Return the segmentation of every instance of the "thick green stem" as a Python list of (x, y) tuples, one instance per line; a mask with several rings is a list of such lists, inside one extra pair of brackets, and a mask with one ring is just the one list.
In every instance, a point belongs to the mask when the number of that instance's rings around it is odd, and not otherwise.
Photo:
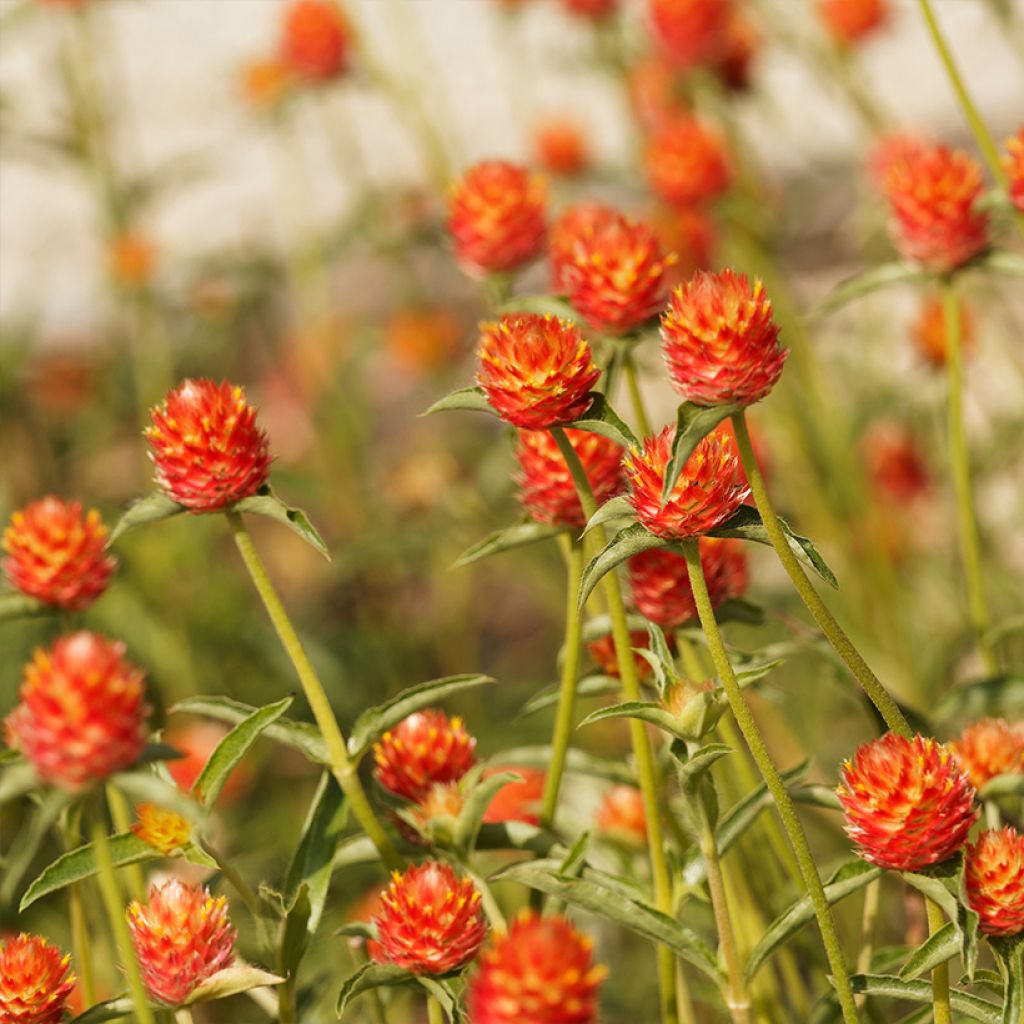
[[(86, 1007), (92, 1006), (96, 1001), (95, 976), (84, 899), (84, 887), (82, 883), (76, 883), (69, 887), (69, 914), (73, 945), (75, 970), (80, 982), (82, 995)], [(69, 852), (79, 846), (81, 842), (78, 828), (68, 820), (61, 831), (65, 852)]]
[(959, 538), (966, 581), (969, 615), (987, 672), (993, 675), (998, 672), (998, 661), (994, 647), (987, 636), (992, 625), (985, 589), (971, 477), (969, 453), (963, 411), (964, 374), (960, 303), (955, 284), (948, 278), (942, 282), (941, 294), (946, 341), (948, 376), (948, 414), (951, 472), (956, 504)]
[(428, 1020), (429, 1024), (445, 1024), (444, 1016), (442, 1008), (433, 995), (427, 995), (427, 1002)]
[[(130, 831), (132, 826), (132, 817), (129, 805), (125, 796), (112, 784), (106, 784), (105, 791), (107, 804), (115, 830), (119, 833), (124, 833)], [(146, 897), (145, 877), (141, 866), (137, 864), (128, 865), (125, 869), (128, 880), (128, 889), (133, 898), (143, 901)]]
[(718, 626), (708, 592), (696, 540), (687, 540), (682, 545), (694, 599), (712, 658), (740, 730), (774, 801), (799, 867), (800, 873), (812, 903), (832, 971), (834, 984), (846, 1024), (858, 1021), (848, 968), (838, 938), (833, 919), (808, 841), (791, 798), (779, 772), (772, 760), (753, 715), (746, 703), (732, 667)]
[[(857, 972), (861, 974), (869, 974), (873, 954), (876, 923), (879, 909), (881, 880), (876, 879), (869, 883), (865, 891), (862, 918), (860, 950), (858, 956), (856, 966)], [(865, 1001), (865, 996), (861, 995), (857, 997), (857, 1006), (862, 1007)]]
[(631, 353), (627, 352), (623, 359), (623, 369), (636, 421), (642, 437), (651, 436), (653, 432), (640, 389), (637, 377), (635, 363)]
[(386, 866), (392, 870), (401, 868), (402, 861), (373, 811), (358, 776), (356, 768), (349, 757), (345, 742), (324, 688), (301, 643), (245, 527), (241, 517), (237, 512), (229, 511), (226, 515), (231, 526), (238, 549), (286, 653), (293, 664), (326, 746), (331, 770), (347, 800), (353, 816), (373, 843)]
[(731, 416), (743, 465), (758, 509), (772, 545), (779, 559), (812, 616), (840, 657), (854, 675), (885, 721), (890, 731), (906, 737), (912, 736), (912, 731), (906, 719), (895, 702), (872, 671), (815, 590), (792, 550), (772, 505), (752, 447), (744, 411)]
[(278, 996), (278, 1024), (297, 1024), (296, 987), (296, 980), (293, 973), (286, 981), (277, 988)]
[[(948, 963), (943, 963), (932, 970), (933, 1012), (933, 1024), (951, 1024), (949, 973)], [(933, 935), (945, 925), (945, 919), (941, 908), (931, 900), (926, 898), (926, 912), (930, 935)]]

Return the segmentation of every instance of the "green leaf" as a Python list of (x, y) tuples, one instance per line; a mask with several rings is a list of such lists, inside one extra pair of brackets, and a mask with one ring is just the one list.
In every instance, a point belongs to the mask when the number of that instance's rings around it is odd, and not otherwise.
[(450, 981), (446, 979), (419, 975), (416, 980), (438, 1003), (441, 1007), (450, 1024), (457, 1024), (462, 1018), (458, 1004), (458, 997)]
[[(902, 980), (896, 976), (856, 974), (851, 979), (853, 992), (930, 1004), (932, 1000), (932, 989), (930, 981), (918, 980)], [(967, 993), (952, 990), (950, 994), (951, 1007), (964, 1018), (984, 1024), (1003, 1024), (998, 1005)]]
[(995, 956), (1000, 973), (1004, 983), (1004, 1009), (1000, 1024), (1019, 1024), (1024, 1018), (1024, 933), (1009, 937), (994, 937), (989, 939), (989, 944)]
[(559, 838), (546, 829), (523, 822), (510, 821), (502, 823), (486, 823), (482, 825), (475, 844), (477, 850), (516, 850), (529, 852), (540, 858), (551, 856), (564, 849)]
[(261, 708), (234, 727), (219, 743), (207, 761), (192, 787), (192, 791), (202, 806), (208, 810), (213, 806), (233, 770), (251, 748), (264, 730), (287, 710), (295, 698), (290, 695), (278, 701)]
[(729, 598), (721, 605), (715, 609), (716, 619), (720, 625), (730, 622), (737, 622), (757, 626), (763, 625), (765, 621), (765, 610), (760, 606), (743, 598)]
[(1024, 277), (1024, 258), (1018, 253), (1006, 250), (998, 250), (992, 249), (969, 264), (967, 269), (981, 269), (986, 271), (1020, 277)]
[(40, 783), (34, 767), (29, 761), (18, 761), (4, 768), (3, 774), (0, 780), (0, 805), (17, 798), (35, 789)]
[(302, 882), (292, 900), (282, 925), (278, 953), (278, 967), (282, 975), (289, 979), (294, 976), (308, 947), (310, 937), (315, 928), (309, 928), (311, 908), (308, 885)]
[(626, 448), (639, 447), (639, 442), (628, 426), (615, 412), (609, 404), (605, 395), (600, 392), (591, 392), (592, 402), (584, 416), (570, 424), (572, 428), (600, 435)]
[(443, 411), (460, 410), (479, 411), (495, 415), (494, 411), (480, 387), (470, 387), (456, 390), (450, 393), (430, 406), (423, 415), (431, 415)]
[[(585, 676), (578, 680), (575, 693), (577, 698), (604, 696), (621, 692), (621, 680), (601, 674)], [(519, 712), (516, 718), (521, 718), (558, 704), (561, 684), (555, 683), (544, 688), (529, 699)]]
[(564, 527), (532, 522), (518, 523), (494, 532), (462, 553), (453, 564), (453, 568), (463, 567), (490, 556), (521, 547), (551, 539), (566, 531)]
[(472, 850), (485, 813), (498, 792), (508, 784), (513, 782), (522, 781), (522, 776), (512, 771), (505, 771), (496, 773), (472, 786), (467, 795), (454, 829), (453, 842), (454, 848), (466, 856)]
[(619, 532), (598, 555), (593, 558), (585, 568), (581, 580), (578, 604), (582, 610), (597, 583), (609, 572), (634, 555), (654, 548), (668, 546), (667, 542), (651, 533), (641, 523), (635, 523)]
[(693, 738), (680, 729), (680, 722), (675, 715), (667, 711), (659, 704), (652, 702), (631, 701), (608, 706), (595, 711), (579, 722), (579, 727), (614, 718), (635, 718), (656, 726), (679, 740), (687, 740)]
[(961, 946), (961, 938), (958, 927), (953, 922), (948, 922), (931, 935), (915, 950), (899, 971), (898, 976), (902, 979), (915, 979), (939, 965), (946, 962), (959, 954)]
[(808, 318), (814, 319), (831, 313), (855, 300), (877, 290), (899, 284), (932, 279), (934, 274), (915, 263), (889, 262), (857, 274), (840, 282), (823, 301), (808, 312)]
[[(570, 748), (566, 756), (565, 772), (629, 784), (636, 785), (637, 780), (633, 771), (618, 761), (601, 758), (576, 748)], [(547, 769), (551, 762), (551, 747), (547, 745), (537, 745), (510, 749), (502, 752), (489, 759), (488, 763), (493, 766), (512, 770), (522, 767)]]
[(23, 876), (28, 869), (44, 837), (55, 824), (63, 810), (73, 799), (72, 794), (54, 788), (45, 792), (39, 805), (33, 809), (26, 824), (22, 826), (8, 851), (0, 885), (0, 901), (6, 903), (11, 901)]
[(720, 759), (734, 752), (730, 745), (719, 743), (710, 743), (689, 753), (684, 742), (677, 741), (670, 746), (671, 753), (677, 762), (677, 775), (682, 789), (692, 795), (696, 793), (704, 774)]
[(336, 1006), (336, 1011), (339, 1017), (343, 1016), (348, 1005), (353, 999), (375, 988), (403, 984), (414, 980), (414, 976), (404, 969), (392, 964), (366, 963), (347, 979), (340, 990)]
[(0, 593), (0, 622), (46, 615), (56, 611), (53, 607), (39, 600), (17, 592)]
[[(603, 526), (609, 523), (628, 519), (631, 523), (637, 520), (629, 497), (625, 495), (620, 495), (604, 502), (597, 510), (587, 523), (583, 531), (584, 536), (598, 526)], [(619, 527), (620, 530), (626, 524), (622, 523)]]
[(819, 784), (810, 784), (796, 787), (791, 791), (791, 796), (794, 802), (801, 803), (833, 810), (842, 810), (842, 805), (837, 796), (834, 788)]
[(185, 512), (185, 506), (178, 504), (161, 492), (155, 492), (132, 503), (111, 531), (107, 544), (109, 548), (126, 532), (142, 525), (163, 520)]
[(1024, 713), (1024, 675), (1017, 673), (1010, 673), (962, 684), (951, 690), (935, 710), (935, 716), (940, 722), (973, 720), (983, 717), (1010, 717)]
[(697, 446), (721, 421), (742, 410), (742, 405), (726, 405), (706, 407), (697, 405), (691, 402), (683, 402), (678, 406), (676, 430), (673, 439), (670, 459), (666, 465), (661, 504), (665, 505), (688, 460)]
[(588, 831), (583, 831), (561, 861), (557, 872), (560, 877), (578, 877), (585, 866), (585, 857), (592, 834)]
[(354, 864), (367, 863), (379, 860), (379, 853), (370, 838), (364, 835), (353, 835), (340, 842), (336, 848), (332, 863), (332, 872)]
[(229, 997), (255, 988), (273, 986), (283, 983), (287, 979), (235, 958), (231, 965), (214, 974), (194, 989), (188, 996), (183, 1005), (190, 1005)]
[(68, 1024), (104, 1024), (109, 1021), (120, 1020), (133, 1014), (134, 1004), (131, 998), (125, 997), (120, 997), (97, 1004), (73, 1019)]
[(1018, 795), (1024, 795), (1024, 772), (1013, 772), (995, 776), (983, 785), (978, 794), (980, 799), (987, 800), (1003, 796)]
[(134, 804), (150, 803), (179, 814), (195, 824), (205, 824), (205, 810), (188, 794), (184, 793), (172, 782), (158, 774), (146, 772), (131, 772), (129, 773), (117, 773), (109, 778), (109, 782), (128, 796)]
[[(765, 783), (761, 784), (735, 804), (722, 818), (716, 830), (716, 842), (720, 855), (724, 855), (753, 822), (761, 810), (774, 803)], [(804, 778), (811, 763), (806, 760), (780, 774), (787, 789)]]
[(144, 748), (138, 760), (137, 765), (181, 759), (187, 756), (184, 752), (167, 744), (159, 742), (148, 742)]
[(906, 871), (898, 872), (905, 881), (939, 906), (950, 920), (957, 921), (959, 909), (959, 877), (961, 869), (961, 858), (959, 854), (950, 860), (923, 868), (916, 872)]
[(361, 758), (380, 736), (415, 712), (431, 706), (441, 700), (464, 690), (495, 682), (493, 677), (481, 674), (462, 674), (428, 681), (406, 689), (387, 701), (363, 712), (354, 723), (348, 741), (348, 749), (354, 759)]
[(300, 509), (289, 506), (271, 492), (269, 486), (265, 485), (257, 494), (237, 502), (233, 507), (233, 511), (262, 516), (273, 519), (290, 529), (314, 548), (326, 559), (330, 562), (330, 554), (322, 538), (305, 513)]

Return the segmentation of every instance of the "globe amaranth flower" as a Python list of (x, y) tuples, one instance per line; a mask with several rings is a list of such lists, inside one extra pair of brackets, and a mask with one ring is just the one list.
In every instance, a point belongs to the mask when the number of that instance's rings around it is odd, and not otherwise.
[(267, 436), (257, 425), (255, 409), (246, 402), (243, 389), (226, 381), (217, 384), (207, 379), (186, 379), (179, 387), (168, 392), (164, 404), (151, 410), (151, 425), (144, 431), (150, 447), (149, 456), (154, 466), (156, 483), (167, 496), (193, 513), (206, 513), (221, 510), (255, 494), (267, 480), (271, 461)]
[(172, 1007), (182, 1005), (199, 985), (231, 964), (236, 933), (230, 924), (226, 897), (214, 897), (201, 885), (189, 885), (178, 879), (171, 879), (151, 886), (148, 903), (132, 902), (126, 910), (126, 916), (145, 988), (153, 1000)]
[(551, 225), (548, 238), (549, 258), (551, 269), (552, 290), (561, 295), (567, 291), (566, 270), (574, 262), (577, 243), (587, 234), (600, 230), (601, 226), (613, 222), (617, 215), (616, 209), (602, 203), (589, 201), (575, 204), (567, 208)]
[(534, 133), (533, 144), (537, 164), (550, 174), (566, 178), (578, 177), (586, 170), (590, 162), (587, 140), (579, 124), (570, 118), (550, 118), (538, 125)]
[[(622, 677), (613, 636), (610, 632), (586, 644), (588, 652), (600, 670), (606, 675), (616, 678)], [(650, 662), (637, 649), (649, 649), (649, 638), (646, 630), (640, 630), (631, 630), (629, 635), (633, 658), (638, 679), (642, 680), (654, 672)], [(672, 638), (666, 638), (667, 642), (672, 645)]]
[(84, 512), (80, 502), (66, 502), (52, 495), (34, 502), (15, 512), (3, 536), (2, 548), (6, 555), (2, 562), (3, 571), (11, 585), (22, 593), (59, 608), (70, 610), (83, 610), (93, 603), (105, 590), (117, 564), (116, 559), (106, 552), (107, 531), (96, 508)]
[(459, 781), (473, 765), (476, 740), (466, 731), (462, 718), (454, 717), (450, 721), (444, 711), (429, 709), (408, 716), (393, 729), (386, 731), (374, 746), (375, 778), (386, 789), (409, 800), (418, 801), (425, 797), (434, 783)]
[(964, 862), (964, 874), (967, 902), (979, 916), (979, 931), (990, 936), (1012, 936), (1024, 932), (1024, 836), (1008, 826), (1000, 830), (983, 831), (975, 843), (966, 845)]
[(687, 400), (703, 406), (734, 404), (747, 406), (761, 400), (770, 392), (781, 375), (788, 352), (779, 342), (780, 329), (773, 320), (772, 304), (759, 280), (753, 283), (744, 275), (726, 269), (716, 273), (699, 271), (690, 281), (673, 291), (669, 306), (661, 321), (662, 353), (675, 390)]
[(131, 830), (135, 836), (166, 855), (173, 853), (190, 845), (192, 828), (188, 820), (174, 812), (149, 804), (141, 804), (136, 809), (138, 819)]
[(497, 791), (487, 809), (482, 820), (486, 823), (497, 824), (516, 821), (538, 826), (540, 819), (540, 811), (546, 777), (544, 772), (538, 769), (507, 765), (491, 768), (484, 772), (483, 779), (505, 772), (512, 772), (520, 776), (521, 780), (508, 782)]
[(281, 26), (280, 57), (295, 76), (313, 83), (322, 83), (337, 78), (348, 69), (353, 43), (352, 32), (336, 0), (293, 0), (284, 10)]
[(888, 0), (818, 0), (818, 11), (826, 30), (836, 43), (843, 47), (855, 45), (885, 25), (889, 15), (889, 7)]
[(472, 166), (454, 187), (449, 200), (448, 229), (454, 244), (456, 260), (464, 272), (474, 277), (517, 269), (537, 258), (544, 249), (546, 233), (547, 189), (542, 178), (524, 167), (504, 161), (485, 161)]
[(628, 95), (633, 114), (640, 128), (647, 133), (654, 131), (665, 120), (688, 112), (680, 98), (677, 86), (679, 74), (663, 54), (652, 52), (639, 57), (626, 71)]
[(451, 310), (441, 305), (427, 305), (400, 310), (390, 317), (385, 329), (385, 339), (388, 349), (395, 359), (410, 370), (420, 372), (430, 371), (451, 363), (460, 351), (462, 342), (462, 331), (459, 323)]
[(481, 955), (478, 971), (468, 984), (467, 999), (470, 1024), (593, 1024), (597, 1021), (599, 989), (607, 973), (606, 967), (593, 963), (593, 943), (561, 915), (541, 916), (531, 911), (524, 911), (512, 922), (507, 934), (493, 936)]
[(6, 1024), (60, 1024), (77, 979), (70, 969), (71, 958), (39, 936), (22, 933), (0, 942), (0, 1019)]
[(891, 733), (858, 748), (852, 760), (844, 763), (837, 793), (845, 814), (847, 835), (858, 845), (860, 855), (869, 862), (887, 869), (914, 871), (950, 858), (962, 847), (977, 816), (974, 806), (975, 790), (954, 754), (935, 740), (916, 735), (909, 739)]
[(904, 425), (890, 421), (877, 421), (866, 431), (862, 445), (868, 478), (877, 493), (901, 505), (906, 505), (924, 496), (930, 488), (931, 477), (921, 446), (915, 437)]
[(601, 375), (593, 360), (591, 349), (574, 323), (548, 315), (530, 314), (503, 315), (497, 322), (483, 322), (477, 349), (478, 363), (477, 382), (500, 417), (515, 426), (531, 430), (542, 430), (578, 419), (586, 412), (592, 401), (590, 391)]
[(395, 964), (416, 974), (441, 975), (458, 968), (473, 957), (485, 939), (487, 927), (480, 894), (471, 879), (457, 875), (449, 865), (434, 861), (408, 867), (404, 873), (394, 872), (389, 888), (383, 894), (374, 919), (378, 937), (374, 956), (382, 962)]
[(150, 240), (139, 234), (132, 232), (123, 232), (113, 239), (110, 246), (109, 257), (110, 274), (115, 284), (124, 289), (131, 290), (144, 288), (151, 281), (156, 261), (156, 248)]
[(684, 206), (710, 202), (723, 194), (730, 186), (731, 172), (725, 146), (719, 134), (692, 115), (682, 114), (662, 122), (649, 140), (645, 152), (645, 169), (653, 192), (669, 205)]
[(721, 57), (726, 45), (728, 27), (733, 5), (732, 0), (648, 0), (648, 10), (655, 40), (668, 60), (679, 69), (688, 69), (700, 66), (714, 66)]
[[(945, 366), (947, 355), (947, 334), (944, 311), (941, 301), (930, 295), (923, 300), (917, 317), (911, 326), (911, 337), (918, 352), (925, 362), (936, 367)], [(974, 345), (974, 320), (971, 310), (966, 302), (959, 301), (959, 325), (961, 349), (965, 356), (970, 353)]]
[[(519, 431), (516, 449), (516, 455), (520, 468), (515, 478), (521, 503), (533, 519), (541, 523), (574, 527), (584, 527), (586, 520), (570, 471), (553, 438), (546, 431)], [(584, 470), (598, 505), (619, 494), (624, 486), (622, 464), (623, 448), (604, 436), (569, 428), (565, 433)]]
[(1006, 152), (1003, 158), (1003, 165), (1008, 181), (1008, 191), (1011, 202), (1018, 210), (1024, 212), (1024, 124), (1015, 135), (1007, 139), (1005, 144)]
[(624, 462), (627, 479), (631, 485), (630, 501), (639, 521), (651, 532), (660, 537), (673, 540), (693, 538), (710, 531), (733, 515), (751, 492), (743, 478), (734, 440), (722, 429), (709, 433), (694, 449), (664, 505), (662, 499), (666, 467), (670, 459), (675, 427), (670, 424), (656, 436), (645, 439), (642, 449), (633, 448), (627, 454)]
[(641, 848), (647, 845), (647, 825), (645, 809), (641, 792), (638, 788), (628, 785), (615, 785), (606, 791), (595, 817), (595, 825), (599, 833), (610, 839), (628, 846)]
[(23, 753), (42, 780), (74, 791), (136, 763), (145, 745), (148, 708), (144, 700), (143, 672), (126, 660), (124, 643), (111, 641), (95, 633), (82, 631), (59, 638), (48, 652), (38, 648), (25, 668), (19, 703), (4, 722), (6, 742)]
[(291, 92), (295, 82), (292, 70), (284, 60), (276, 55), (268, 58), (258, 58), (250, 61), (241, 69), (239, 77), (239, 91), (244, 102), (255, 112), (274, 111)]
[(980, 790), (988, 781), (999, 775), (1024, 773), (1024, 731), (1013, 727), (1004, 719), (986, 718), (969, 725), (949, 744), (973, 785)]

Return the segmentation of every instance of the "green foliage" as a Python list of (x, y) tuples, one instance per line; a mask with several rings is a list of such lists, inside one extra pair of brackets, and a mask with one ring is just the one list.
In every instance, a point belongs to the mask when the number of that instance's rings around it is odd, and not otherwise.
[(692, 453), (699, 443), (723, 421), (735, 413), (741, 412), (743, 407), (738, 405), (726, 405), (706, 407), (690, 402), (683, 402), (678, 406), (676, 428), (672, 444), (670, 459), (666, 465), (662, 496), (662, 505), (666, 503)]
[(305, 512), (300, 509), (289, 506), (274, 494), (268, 485), (264, 485), (257, 494), (237, 502), (231, 509), (235, 512), (253, 514), (273, 519), (290, 529), (329, 561), (330, 555), (325, 543)]

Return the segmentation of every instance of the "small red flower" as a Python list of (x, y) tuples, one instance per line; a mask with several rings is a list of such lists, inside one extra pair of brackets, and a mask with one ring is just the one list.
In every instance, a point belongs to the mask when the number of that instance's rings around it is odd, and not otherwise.
[(667, 539), (684, 539), (696, 537), (713, 529), (733, 515), (751, 491), (743, 480), (734, 440), (721, 429), (709, 434), (694, 449), (664, 506), (661, 502), (666, 467), (670, 458), (675, 427), (669, 424), (659, 435), (645, 439), (642, 450), (630, 449), (625, 458), (626, 475), (632, 486), (631, 503), (640, 522), (655, 535)]
[(124, 232), (112, 240), (109, 255), (110, 270), (114, 283), (127, 290), (140, 289), (147, 285), (152, 277), (156, 261), (156, 249), (150, 240), (141, 235), (130, 232)]
[(611, 207), (597, 202), (585, 202), (571, 206), (552, 224), (549, 234), (549, 255), (552, 278), (552, 290), (560, 295), (567, 292), (566, 269), (574, 263), (577, 244), (585, 235), (600, 230), (602, 226), (613, 222), (618, 213)]
[(537, 163), (545, 170), (554, 175), (568, 178), (577, 177), (586, 170), (590, 162), (586, 137), (576, 122), (567, 118), (549, 119), (537, 127), (534, 137), (534, 149)]
[(284, 10), (280, 43), (281, 58), (295, 75), (315, 83), (328, 81), (344, 73), (348, 66), (353, 42), (351, 30), (338, 4), (333, 0), (295, 0)]
[(710, 66), (720, 59), (725, 48), (727, 33), (732, 7), (732, 0), (648, 0), (648, 7), (655, 37), (666, 57), (676, 66), (682, 69), (692, 68), (699, 65)]
[(629, 846), (644, 847), (647, 843), (647, 827), (645, 810), (641, 791), (632, 785), (615, 785), (606, 791), (595, 818), (595, 824), (598, 831), (609, 838)]
[(1008, 179), (1009, 195), (1012, 203), (1019, 210), (1024, 212), (1024, 126), (1023, 124), (1016, 135), (1005, 140), (1006, 152), (1003, 159), (1003, 165)]
[(374, 746), (376, 780), (387, 790), (412, 801), (418, 801), (427, 796), (433, 783), (458, 781), (473, 766), (476, 741), (466, 730), (460, 717), (449, 719), (443, 711), (431, 709), (411, 714), (393, 729), (386, 732)]
[(404, 873), (395, 872), (374, 918), (378, 934), (375, 958), (385, 963), (393, 963), (416, 974), (439, 975), (456, 969), (472, 958), (483, 943), (487, 928), (479, 892), (470, 878), (458, 876), (449, 865), (435, 861), (408, 867)]
[[(166, 762), (166, 768), (177, 787), (184, 793), (190, 792), (210, 756), (229, 731), (225, 726), (215, 722), (198, 720), (180, 724), (175, 724), (167, 728), (163, 735), (163, 741), (185, 755)], [(236, 800), (248, 789), (254, 775), (248, 758), (243, 758), (232, 770), (218, 796), (217, 805), (224, 806)]]
[(291, 70), (287, 63), (279, 57), (253, 59), (243, 67), (240, 74), (240, 92), (245, 102), (255, 111), (267, 111), (275, 109), (289, 93), (294, 83)]
[(889, 15), (887, 0), (818, 0), (818, 10), (826, 28), (836, 43), (842, 46), (854, 45), (884, 25)]
[(569, 13), (577, 16), (594, 20), (608, 17), (616, 11), (619, 5), (619, 0), (562, 0), (563, 6)]
[(0, 1019), (6, 1024), (58, 1024), (62, 1019), (77, 978), (70, 971), (70, 958), (41, 937), (23, 933), (0, 943)]
[(171, 879), (151, 886), (147, 905), (134, 900), (125, 912), (145, 987), (151, 998), (158, 1002), (172, 1007), (181, 1005), (201, 983), (228, 966), (232, 962), (235, 933), (228, 918), (226, 897), (212, 897), (207, 889), (199, 885), (191, 886), (178, 879)]
[(257, 425), (255, 409), (246, 402), (243, 389), (224, 381), (218, 385), (207, 379), (186, 379), (179, 387), (168, 392), (163, 406), (151, 409), (152, 424), (145, 431), (158, 485), (166, 495), (193, 513), (218, 511), (255, 494), (267, 480), (271, 460), (267, 436)]
[[(569, 470), (562, 455), (550, 434), (545, 431), (519, 431), (516, 453), (520, 468), (516, 481), (520, 489), (520, 501), (532, 518), (541, 523), (578, 527), (584, 526), (586, 520)], [(601, 435), (569, 429), (566, 434), (582, 465), (598, 505), (622, 492), (624, 484), (622, 465), (623, 450), (621, 446)]]
[(717, 273), (699, 272), (686, 284), (674, 290), (661, 322), (662, 353), (675, 390), (686, 399), (703, 406), (734, 404), (747, 406), (763, 399), (775, 385), (781, 375), (788, 352), (779, 342), (779, 328), (773, 320), (772, 305), (760, 281), (751, 284), (746, 276), (727, 269)]
[(396, 360), (412, 371), (429, 371), (451, 363), (460, 351), (463, 334), (459, 322), (449, 309), (441, 305), (433, 306), (428, 305), (399, 311), (392, 315), (386, 326), (385, 339), (389, 350)]
[(845, 813), (847, 834), (859, 845), (862, 858), (880, 867), (897, 870), (914, 870), (949, 859), (961, 848), (977, 816), (974, 806), (975, 790), (956, 757), (936, 740), (916, 735), (911, 740), (891, 733), (858, 748), (852, 761), (843, 763), (842, 783), (836, 791)]
[(483, 779), (502, 772), (514, 772), (522, 777), (522, 781), (511, 781), (498, 790), (483, 817), (485, 823), (503, 823), (516, 821), (538, 826), (540, 819), (539, 815), (545, 782), (545, 773), (538, 769), (515, 766), (501, 766), (484, 771)]
[(692, 115), (682, 114), (662, 122), (652, 136), (646, 148), (645, 163), (647, 176), (653, 192), (668, 204), (686, 206), (710, 201), (722, 195), (729, 188), (731, 173), (724, 143), (718, 134)]
[(125, 645), (84, 630), (58, 639), (48, 652), (38, 648), (25, 668), (19, 703), (5, 721), (5, 739), (10, 746), (21, 751), (34, 766), (41, 779), (73, 791), (136, 763), (145, 745), (147, 708), (144, 698), (143, 673), (124, 658)]
[(868, 476), (877, 491), (898, 504), (908, 504), (926, 494), (930, 485), (930, 475), (922, 450), (912, 433), (899, 423), (883, 421), (874, 424), (866, 433), (863, 442), (863, 449)]
[(515, 314), (503, 316), (499, 321), (482, 323), (477, 352), (479, 363), (477, 382), (500, 417), (513, 425), (530, 430), (542, 430), (580, 418), (591, 404), (590, 390), (600, 377), (600, 371), (594, 364), (590, 347), (575, 324), (549, 315)]
[(479, 972), (470, 981), (467, 996), (470, 1024), (596, 1024), (599, 988), (607, 973), (605, 966), (593, 965), (593, 943), (561, 916), (542, 917), (531, 911), (523, 911), (512, 923), (507, 935), (495, 935), (481, 955)]
[[(620, 670), (613, 637), (610, 633), (587, 643), (587, 649), (594, 661), (604, 674), (616, 678), (620, 678)], [(638, 678), (642, 680), (651, 674), (653, 670), (651, 664), (641, 654), (634, 651), (633, 656)], [(632, 648), (648, 649), (649, 639), (646, 630), (632, 630), (629, 635)]]
[[(940, 300), (934, 297), (927, 297), (923, 301), (917, 318), (912, 325), (911, 336), (919, 353), (926, 362), (937, 367), (944, 366), (946, 361), (947, 341), (944, 311)], [(959, 305), (960, 317), (960, 339), (962, 349), (965, 355), (973, 348), (974, 338), (974, 318), (966, 302), (961, 301)]]
[(118, 562), (105, 551), (107, 531), (97, 510), (91, 508), (85, 515), (79, 502), (65, 502), (51, 494), (15, 512), (3, 536), (2, 548), (7, 556), (2, 562), (2, 568), (12, 586), (26, 595), (63, 609), (80, 610), (87, 608), (104, 592)]
[(989, 936), (1012, 936), (1024, 932), (1024, 836), (1009, 826), (999, 830), (982, 831), (976, 843), (968, 844), (965, 851), (964, 872), (967, 902), (979, 916), (979, 930)]
[(873, 187), (880, 191), (884, 190), (886, 177), (891, 167), (905, 159), (914, 159), (931, 146), (930, 142), (920, 137), (904, 132), (894, 132), (882, 135), (870, 149), (866, 163), (867, 176)]
[(957, 739), (952, 740), (949, 744), (974, 786), (980, 789), (989, 781), (998, 775), (1024, 773), (1024, 730), (1011, 726), (1005, 719), (985, 718), (966, 727)]
[(627, 70), (627, 85), (631, 107), (640, 127), (647, 133), (656, 130), (663, 121), (678, 116), (685, 116), (687, 111), (679, 97), (677, 86), (677, 72), (662, 54), (652, 53), (642, 57)]
[(547, 189), (542, 178), (523, 167), (503, 161), (485, 161), (471, 167), (453, 189), (449, 204), (448, 228), (454, 242), (456, 259), (463, 271), (474, 277), (516, 269), (534, 260), (543, 250), (546, 238)]

